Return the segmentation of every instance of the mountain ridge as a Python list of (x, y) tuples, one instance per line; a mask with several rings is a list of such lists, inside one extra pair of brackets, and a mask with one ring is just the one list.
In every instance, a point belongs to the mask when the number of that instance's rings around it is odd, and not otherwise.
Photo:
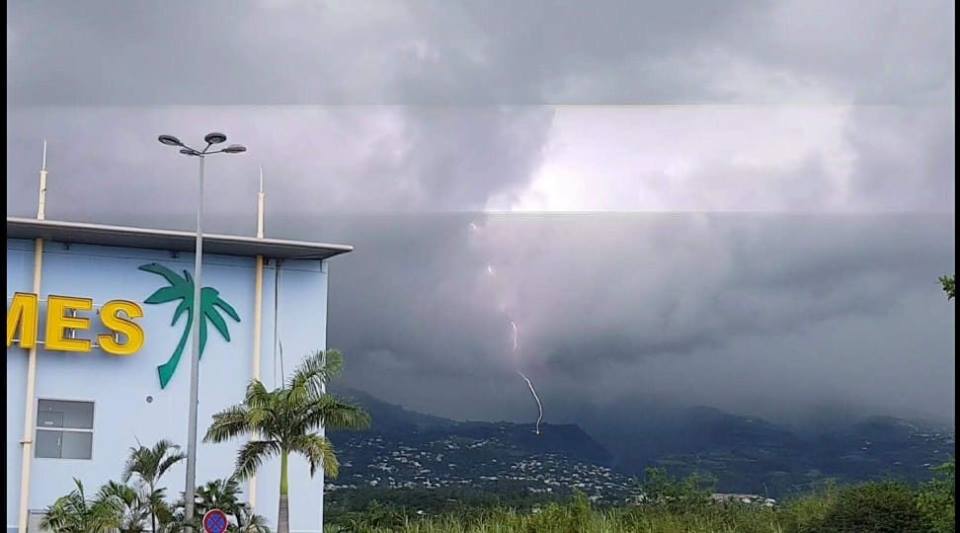
[[(457, 421), (416, 412), (381, 400), (368, 393), (339, 386), (330, 390), (365, 407), (373, 416), (373, 426), (365, 433), (333, 433), (330, 437), (344, 456), (350, 486), (449, 486), (484, 480), (501, 482), (505, 479), (526, 483), (529, 490), (557, 489), (567, 481), (571, 487), (579, 484), (623, 496), (649, 466), (664, 467), (676, 475), (705, 472), (715, 478), (718, 490), (779, 496), (808, 488), (825, 480), (858, 481), (890, 476), (914, 481), (929, 478), (931, 466), (945, 462), (955, 451), (953, 434), (924, 423), (885, 416), (862, 417), (846, 423), (790, 427), (757, 417), (738, 415), (710, 407), (665, 408), (661, 411), (624, 409), (607, 411), (607, 417), (585, 416), (586, 424), (542, 424), (539, 436), (532, 425), (509, 422)], [(444, 466), (424, 467), (424, 457)], [(370, 472), (387, 472), (386, 476), (375, 477)]]

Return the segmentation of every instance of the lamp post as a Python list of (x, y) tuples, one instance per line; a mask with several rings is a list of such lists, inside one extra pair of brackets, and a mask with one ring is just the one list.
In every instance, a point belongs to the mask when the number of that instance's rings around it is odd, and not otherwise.
[[(202, 251), (203, 239), (201, 226), (203, 211), (204, 167), (205, 156), (221, 153), (234, 154), (246, 151), (245, 146), (233, 144), (222, 149), (211, 151), (211, 147), (226, 141), (226, 134), (214, 132), (205, 136), (206, 147), (201, 151), (185, 145), (176, 137), (169, 135), (160, 135), (158, 139), (162, 144), (181, 148), (179, 152), (187, 156), (199, 158), (198, 206), (196, 216), (196, 233), (192, 333), (192, 346), (190, 376), (189, 412), (186, 476), (186, 483), (184, 496), (185, 508), (184, 518), (189, 521), (193, 520), (196, 470), (196, 457), (199, 361), (200, 353), (200, 328), (202, 304), (201, 300), (202, 288)], [(188, 531), (193, 530), (188, 525)]]

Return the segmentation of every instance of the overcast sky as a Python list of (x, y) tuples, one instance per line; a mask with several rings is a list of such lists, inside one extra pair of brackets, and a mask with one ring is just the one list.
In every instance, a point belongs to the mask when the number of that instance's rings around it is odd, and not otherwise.
[[(581, 407), (648, 400), (705, 405), (778, 418), (826, 406), (953, 421), (955, 304), (946, 302), (935, 278), (955, 268), (955, 7), (950, 1), (618, 2), (538, 2), (360, 1), (329, 3), (276, 0), (250, 3), (126, 2), (8, 2), (8, 214), (33, 216), (42, 138), (49, 140), (48, 218), (188, 229), (193, 214), (193, 163), (155, 143), (158, 133), (173, 133), (188, 142), (216, 129), (249, 146), (248, 153), (209, 161), (207, 207), (210, 231), (253, 234), (258, 164), (266, 175), (268, 236), (352, 243), (358, 250), (332, 262), (330, 341), (348, 355), (347, 383), (406, 406), (453, 417), (531, 420), (536, 414), (517, 369), (528, 373), (542, 392), (549, 421), (566, 421)], [(512, 354), (510, 320), (520, 327), (520, 350)]]

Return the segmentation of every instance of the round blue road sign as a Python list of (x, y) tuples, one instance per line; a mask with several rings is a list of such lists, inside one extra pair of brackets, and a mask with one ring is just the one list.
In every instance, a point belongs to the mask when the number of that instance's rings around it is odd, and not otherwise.
[(228, 523), (227, 517), (224, 512), (218, 509), (212, 509), (205, 514), (202, 520), (203, 527), (206, 533), (225, 533), (227, 529)]

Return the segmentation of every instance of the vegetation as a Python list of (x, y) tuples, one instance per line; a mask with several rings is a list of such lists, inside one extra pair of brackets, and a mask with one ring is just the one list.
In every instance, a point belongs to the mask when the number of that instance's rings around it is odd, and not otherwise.
[(955, 297), (955, 275), (941, 276), (939, 280), (943, 289), (947, 295), (948, 300), (953, 300)]
[[(925, 520), (936, 533), (953, 533), (955, 529), (955, 457), (950, 461), (936, 468), (937, 476), (924, 486), (918, 498), (918, 507)], [(949, 301), (955, 299), (955, 275), (941, 277), (940, 281)]]
[(137, 478), (141, 486), (141, 491), (138, 495), (138, 500), (147, 508), (150, 518), (150, 532), (157, 532), (158, 515), (163, 522), (167, 522), (171, 519), (169, 506), (165, 503), (165, 488), (157, 487), (162, 477), (172, 466), (185, 459), (186, 455), (180, 452), (178, 446), (167, 440), (161, 440), (151, 448), (140, 445), (135, 448), (131, 448), (129, 457), (124, 467), (122, 478), (124, 483), (129, 482), (133, 476)]
[(924, 485), (918, 497), (918, 509), (926, 521), (936, 533), (953, 533), (955, 529), (955, 458), (935, 469), (939, 473), (935, 479)]
[(884, 481), (841, 487), (828, 483), (805, 495), (796, 497), (777, 507), (743, 503), (714, 501), (706, 491), (709, 487), (702, 478), (673, 479), (661, 471), (650, 471), (640, 490), (659, 490), (658, 496), (646, 495), (630, 505), (598, 507), (580, 492), (567, 499), (523, 510), (504, 506), (466, 508), (430, 516), (409, 508), (385, 506), (378, 502), (371, 502), (364, 513), (339, 516), (327, 530), (342, 533), (624, 533), (630, 532), (671, 533), (879, 533), (889, 532), (937, 533), (954, 531), (952, 499), (948, 508), (945, 501), (933, 497), (929, 508), (921, 503), (945, 489), (946, 478), (943, 485), (915, 488), (903, 483)]
[(240, 500), (241, 491), (238, 480), (231, 478), (211, 481), (196, 489), (195, 517), (185, 520), (183, 500), (169, 504), (165, 498), (165, 487), (159, 486), (163, 473), (185, 457), (179, 451), (179, 446), (162, 439), (152, 447), (138, 446), (131, 449), (122, 474), (123, 482), (107, 481), (92, 498), (88, 498), (83, 484), (75, 479), (75, 489), (60, 498), (47, 508), (41, 523), (41, 528), (57, 533), (170, 533), (182, 531), (189, 525), (199, 532), (202, 515), (212, 508), (219, 508), (227, 514), (230, 523), (228, 531), (239, 533), (269, 533), (263, 517), (252, 513), (248, 504)]
[(52, 505), (46, 509), (46, 513), (39, 527), (58, 533), (98, 533), (120, 528), (122, 521), (122, 510), (120, 505), (113, 497), (102, 494), (95, 499), (87, 499), (83, 485), (79, 480), (74, 479), (75, 489), (68, 494), (60, 498)]
[(328, 431), (343, 429), (362, 429), (369, 426), (370, 418), (362, 409), (324, 392), (324, 385), (342, 369), (342, 357), (339, 352), (332, 350), (325, 352), (317, 352), (304, 360), (284, 387), (269, 392), (259, 380), (250, 381), (243, 404), (231, 407), (215, 415), (204, 441), (220, 442), (246, 436), (253, 437), (238, 452), (235, 475), (241, 479), (254, 475), (267, 458), (278, 455), (280, 459), (280, 492), (277, 529), (281, 533), (289, 533), (288, 457), (293, 452), (305, 457), (309, 464), (311, 477), (321, 467), (327, 476), (336, 477), (339, 465), (330, 441), (317, 433), (321, 426)]

